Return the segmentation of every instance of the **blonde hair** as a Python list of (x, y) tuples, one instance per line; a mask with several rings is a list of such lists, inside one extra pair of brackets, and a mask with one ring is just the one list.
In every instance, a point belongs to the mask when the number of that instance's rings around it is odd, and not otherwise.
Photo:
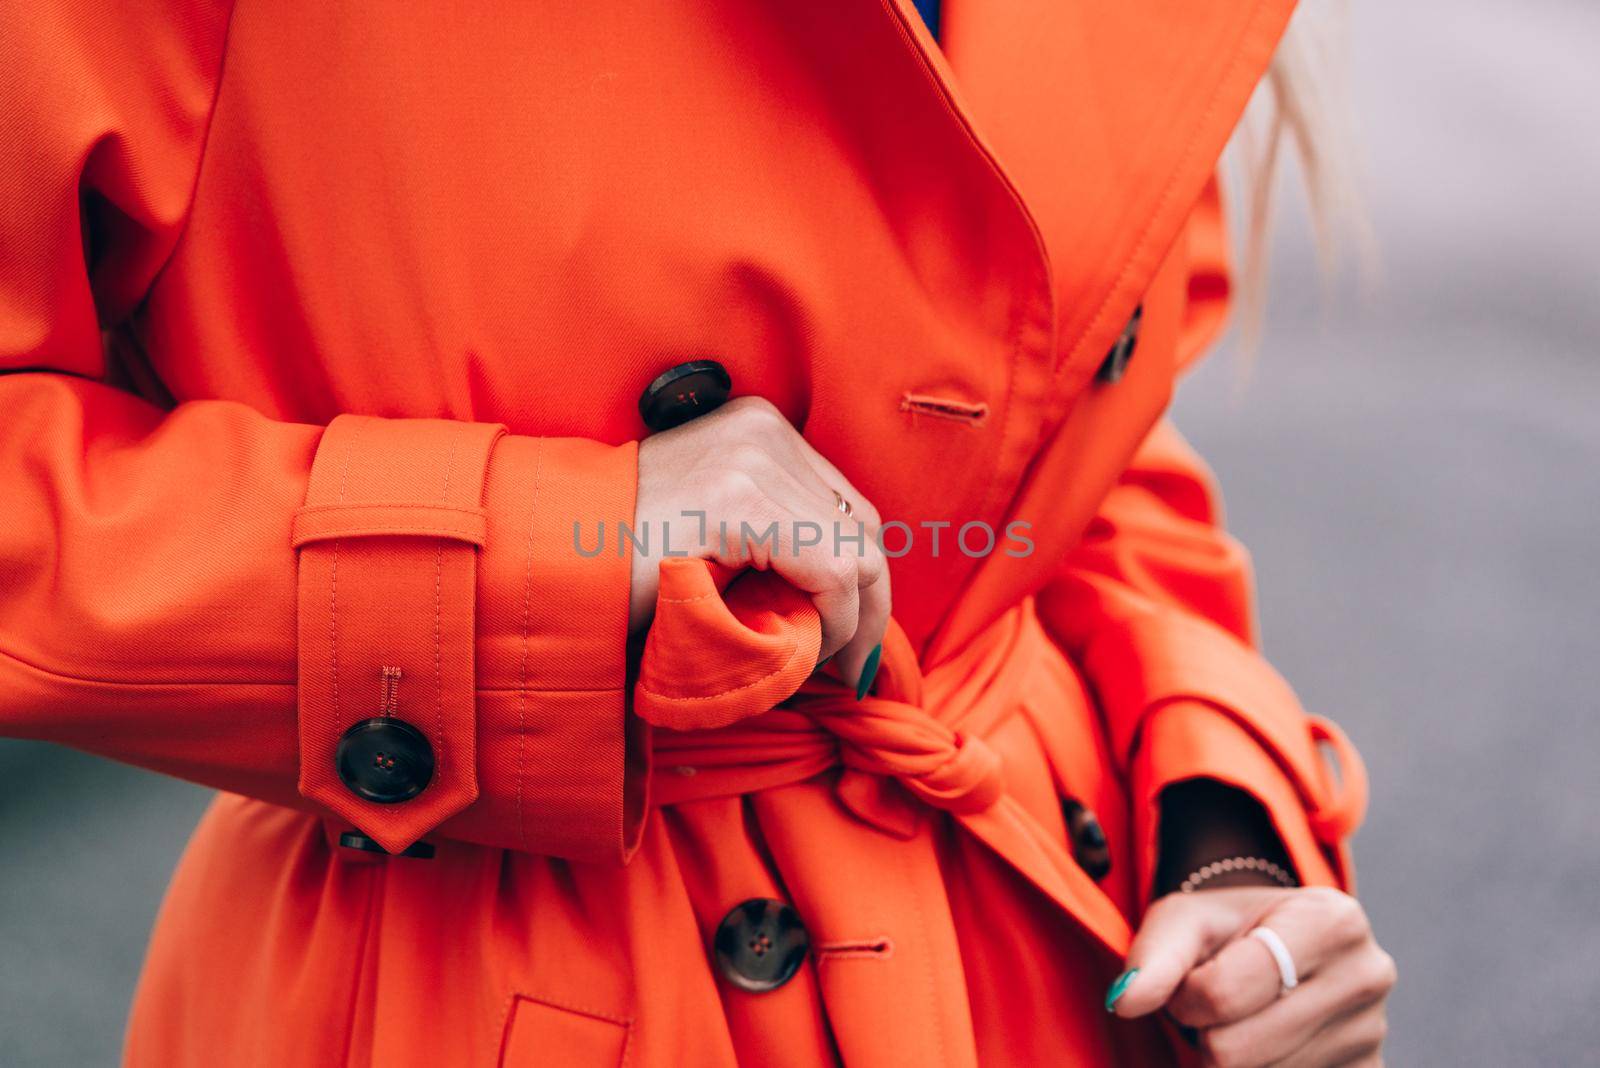
[(1367, 278), (1375, 271), (1375, 243), (1357, 180), (1359, 169), (1350, 104), (1348, 61), (1348, 6), (1339, 0), (1302, 4), (1292, 19), (1262, 83), (1233, 136), (1225, 156), (1236, 193), (1239, 254), (1236, 325), (1247, 365), (1259, 349), (1263, 328), (1273, 213), (1286, 140), (1292, 145), (1307, 199), (1325, 284), (1336, 276), (1349, 245), (1353, 247), (1358, 273)]

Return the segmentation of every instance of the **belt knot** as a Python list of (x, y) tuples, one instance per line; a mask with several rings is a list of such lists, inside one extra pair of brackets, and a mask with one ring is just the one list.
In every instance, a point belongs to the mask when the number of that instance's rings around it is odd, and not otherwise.
[(859, 702), (831, 699), (797, 702), (796, 709), (811, 717), (838, 740), (841, 764), (852, 771), (896, 779), (921, 801), (937, 808), (961, 814), (983, 811), (994, 804), (1004, 791), (1003, 769), (998, 755), (977, 735), (954, 730), (920, 707), (897, 700), (869, 697)]
[(859, 700), (841, 683), (816, 676), (781, 706), (751, 718), (709, 730), (656, 730), (653, 745), (656, 766), (666, 774), (653, 779), (653, 803), (660, 805), (757, 791), (799, 782), (842, 765), (836, 789), (841, 802), (861, 818), (900, 838), (911, 836), (929, 806), (961, 817), (984, 812), (1003, 798), (1006, 787), (1003, 761), (985, 740), (1017, 707), (1017, 691), (1043, 637), (1031, 615), (1031, 603), (1026, 601), (998, 619), (966, 645), (959, 655), (925, 674), (901, 628), (891, 620), (874, 694)]

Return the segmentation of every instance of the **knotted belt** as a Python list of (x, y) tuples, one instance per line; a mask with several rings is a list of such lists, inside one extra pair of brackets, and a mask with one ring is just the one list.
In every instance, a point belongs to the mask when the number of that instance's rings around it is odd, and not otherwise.
[(895, 837), (910, 838), (929, 807), (946, 811), (1083, 924), (1115, 954), (1125, 954), (1131, 937), (1127, 921), (1107, 896), (1072, 859), (1068, 849), (1006, 791), (1002, 761), (983, 740), (1019, 709), (1018, 692), (1036, 658), (1047, 653), (1048, 641), (1029, 600), (1011, 609), (950, 660), (923, 674), (905, 632), (892, 622), (886, 636), (876, 694), (858, 702), (841, 684), (813, 677), (780, 708), (710, 731), (654, 731), (652, 803), (658, 805), (741, 795), (803, 781), (842, 765), (836, 788), (840, 802), (856, 815)]
[[(1016, 607), (967, 648), (961, 658), (923, 677), (903, 631), (894, 623), (886, 636), (877, 694), (858, 701), (842, 686), (827, 680), (811, 679), (786, 705), (724, 729), (692, 732), (657, 731), (653, 748), (660, 776), (653, 799), (660, 804), (741, 793), (801, 781), (839, 764), (845, 768), (839, 789), (847, 804), (871, 794), (858, 783), (872, 778), (896, 781), (910, 798), (955, 813), (979, 813), (996, 803), (1004, 791), (1002, 763), (982, 739), (1014, 712), (1016, 691), (1038, 630), (1024, 633), (1024, 622), (1032, 622), (1030, 605)], [(900, 830), (901, 819), (880, 810), (857, 813), (889, 830)]]

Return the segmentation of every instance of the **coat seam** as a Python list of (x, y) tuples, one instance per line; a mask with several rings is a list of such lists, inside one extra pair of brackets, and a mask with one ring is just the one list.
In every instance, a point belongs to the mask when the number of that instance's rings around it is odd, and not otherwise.
[(518, 700), (518, 727), (516, 807), (518, 837), (524, 849), (528, 848), (526, 832), (524, 806), (527, 675), (530, 651), (531, 621), (531, 599), (533, 584), (534, 561), (533, 548), (538, 499), (544, 452), (544, 438), (539, 438), (535, 447), (534, 464), (530, 480), (529, 507), (525, 548), (525, 564), (521, 659), (519, 673), (519, 683), (516, 689)]
[[(335, 537), (333, 541), (330, 566), (330, 681), (334, 723), (340, 722), (340, 707), (338, 685), (338, 621), (336, 596), (338, 555), (341, 539)], [(358, 423), (352, 429), (349, 442), (344, 443), (341, 458), (339, 493), (339, 503), (343, 503), (346, 497), (350, 459), (355, 443), (362, 431), (363, 424)]]
[(487, 512), (481, 507), (445, 503), (437, 504), (399, 500), (380, 500), (345, 502), (341, 501), (332, 503), (303, 505), (295, 510), (295, 514), (314, 514), (333, 511), (364, 509), (384, 509), (441, 511), (473, 516), (484, 516)]
[(497, 1063), (504, 1065), (507, 1052), (507, 1042), (515, 1019), (518, 1001), (524, 1001), (560, 1011), (620, 1026), (624, 1032), (622, 1053), (619, 1059), (619, 1068), (624, 1068), (631, 1063), (635, 1019), (630, 1016), (623, 1016), (556, 1000), (546, 996), (536, 995), (515, 986), (505, 1001), (500, 1014), (500, 1046), (496, 1056)]
[(640, 692), (664, 702), (687, 703), (710, 701), (754, 688), (786, 671), (803, 649), (798, 642), (794, 648), (781, 664), (770, 672), (750, 682), (708, 694), (673, 696), (652, 689), (641, 680), (636, 683), (636, 687)]
[[(443, 752), (445, 745), (442, 670), (442, 563), (444, 544), (442, 538), (436, 550), (434, 641), (434, 666), (436, 697), (436, 735), (437, 739), (436, 774), (443, 775), (445, 762)], [(460, 438), (460, 434), (452, 435), (451, 447), (447, 458), (440, 498), (441, 507), (446, 501)]]
[(929, 935), (931, 930), (921, 897), (917, 892), (915, 876), (911, 868), (910, 851), (900, 848), (897, 852), (901, 860), (901, 869), (908, 877), (909, 898), (912, 903), (918, 926), (923, 934), (923, 960), (927, 983), (926, 987), (930, 1012), (929, 1018), (935, 1021), (933, 1035), (940, 1063), (949, 1064), (949, 1057), (945, 1039), (944, 1012), (938, 992), (935, 965), (931, 951), (933, 940)]
[(439, 526), (426, 527), (419, 524), (409, 525), (392, 521), (385, 521), (368, 524), (353, 524), (334, 528), (305, 536), (301, 542), (301, 547), (319, 541), (325, 541), (350, 537), (388, 536), (435, 538), (442, 541), (461, 541), (477, 545), (477, 531), (470, 523), (454, 528)]
[[(55, 669), (33, 661), (11, 650), (0, 647), (0, 659), (18, 665), (24, 670), (62, 683), (116, 688), (147, 689), (217, 688), (222, 687), (250, 688), (255, 687), (297, 689), (298, 679), (135, 679), (81, 675)], [(530, 694), (621, 694), (626, 690), (623, 686), (597, 687), (550, 687), (526, 687)], [(474, 694), (489, 695), (516, 693), (522, 688), (514, 685), (475, 687)]]

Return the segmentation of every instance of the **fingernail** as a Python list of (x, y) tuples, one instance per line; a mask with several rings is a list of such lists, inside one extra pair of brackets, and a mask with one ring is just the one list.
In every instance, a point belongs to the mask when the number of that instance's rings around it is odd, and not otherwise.
[(819, 659), (815, 666), (814, 670), (820, 669), (830, 662), (834, 654), (830, 654)]
[(1124, 972), (1116, 978), (1110, 986), (1105, 997), (1104, 1005), (1106, 1012), (1112, 1012), (1116, 1003), (1140, 971), (1136, 968)]
[(870, 690), (875, 679), (881, 659), (882, 647), (881, 642), (872, 649), (865, 661), (857, 684), (856, 697), (858, 701), (862, 700)]

